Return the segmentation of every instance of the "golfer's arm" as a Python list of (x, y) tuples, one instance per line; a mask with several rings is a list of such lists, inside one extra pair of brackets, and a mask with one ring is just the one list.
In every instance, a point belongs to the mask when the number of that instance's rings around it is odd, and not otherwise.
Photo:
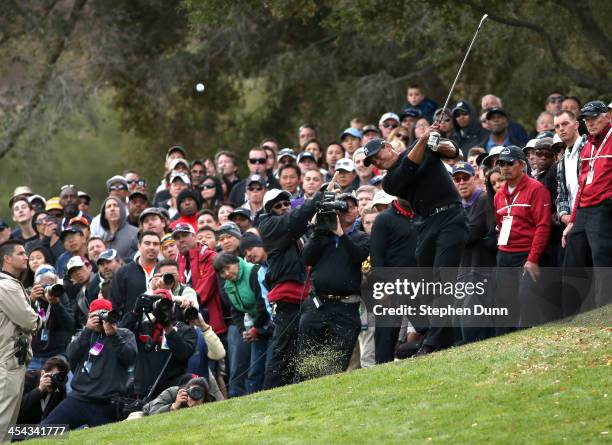
[(438, 147), (438, 151), (441, 157), (451, 159), (453, 159), (459, 156), (459, 149), (453, 145), (452, 144), (446, 145), (448, 144), (440, 144)]
[(407, 158), (414, 163), (418, 165), (422, 163), (424, 156), (425, 149), (427, 144), (427, 138), (420, 138), (414, 146), (407, 155)]

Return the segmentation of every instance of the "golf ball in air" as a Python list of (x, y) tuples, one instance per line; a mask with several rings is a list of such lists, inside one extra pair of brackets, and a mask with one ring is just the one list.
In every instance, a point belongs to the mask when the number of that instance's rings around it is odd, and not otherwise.
[(199, 92), (203, 92), (205, 89), (205, 87), (203, 83), (198, 83), (196, 86), (196, 90)]

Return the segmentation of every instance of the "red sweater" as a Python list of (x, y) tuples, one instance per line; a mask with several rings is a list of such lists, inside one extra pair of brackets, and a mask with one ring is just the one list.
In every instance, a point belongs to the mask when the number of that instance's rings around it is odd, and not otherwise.
[[(191, 274), (191, 285), (198, 294), (200, 305), (208, 309), (210, 316), (210, 324), (216, 334), (221, 334), (227, 332), (227, 327), (224, 322), (222, 304), (217, 282), (216, 274), (213, 266), (213, 262), (216, 257), (216, 253), (206, 247), (198, 245), (197, 248), (189, 250), (189, 254)], [(186, 270), (186, 256), (180, 253), (177, 258), (179, 265), (179, 275), (182, 283), (186, 283), (185, 268)]]
[[(581, 153), (580, 164), (579, 187), (575, 201), (570, 221), (574, 222), (575, 214), (578, 208), (595, 206), (612, 197), (612, 131), (603, 148), (601, 145), (606, 136), (611, 129), (611, 124), (610, 123), (597, 135), (589, 135), (588, 140)], [(592, 183), (586, 184), (588, 172), (590, 168), (589, 164), (593, 160), (594, 173)], [(601, 146), (601, 151), (597, 152)]]
[(549, 238), (551, 222), (550, 200), (550, 194), (546, 187), (536, 180), (531, 178), (524, 174), (511, 195), (509, 191), (507, 182), (496, 194), (494, 200), (496, 214), (497, 230), (501, 229), (503, 217), (508, 215), (513, 216), (511, 229), (507, 245), (497, 246), (499, 250), (506, 252), (529, 252), (528, 261), (538, 263), (541, 255), (547, 244)]

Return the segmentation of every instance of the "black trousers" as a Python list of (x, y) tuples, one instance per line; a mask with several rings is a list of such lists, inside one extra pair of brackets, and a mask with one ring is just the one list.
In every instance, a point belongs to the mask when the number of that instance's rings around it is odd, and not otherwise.
[[(578, 209), (576, 215), (573, 228), (568, 237), (564, 262), (564, 274), (563, 311), (566, 316), (572, 315), (582, 310), (603, 306), (612, 302), (610, 289), (612, 285), (612, 257), (612, 198), (599, 205)], [(590, 287), (590, 301), (586, 301), (589, 293)], [(592, 265), (593, 270), (584, 270)]]
[(272, 356), (266, 370), (266, 374), (263, 389), (269, 389), (286, 385), (292, 383), (294, 379), (295, 367), (297, 356), (298, 335), (301, 310), (301, 305), (296, 303), (278, 302), (275, 309), (274, 318), (275, 327), (271, 345), (272, 349)]
[[(457, 274), (468, 233), (467, 218), (462, 207), (456, 207), (430, 217), (426, 217), (417, 224), (418, 236), (416, 251), (417, 264), (423, 271), (424, 278), (429, 281), (440, 281), (453, 282), (457, 280)], [(449, 326), (429, 327), (415, 326), (416, 330), (425, 335), (423, 345), (439, 349), (452, 346), (454, 342), (454, 330)], [(432, 305), (443, 304), (442, 301), (433, 301)], [(446, 268), (443, 272), (437, 268)]]
[(389, 362), (393, 361), (395, 357), (395, 348), (398, 342), (399, 333), (401, 328), (399, 327), (379, 327), (377, 326), (374, 333), (375, 351), (375, 360), (376, 364)]
[(310, 297), (303, 305), (303, 311), (299, 326), (299, 357), (296, 372), (296, 381), (301, 381), (321, 376), (346, 371), (361, 328), (361, 322), (359, 314), (359, 303), (346, 303), (321, 300), (323, 304), (317, 309)]

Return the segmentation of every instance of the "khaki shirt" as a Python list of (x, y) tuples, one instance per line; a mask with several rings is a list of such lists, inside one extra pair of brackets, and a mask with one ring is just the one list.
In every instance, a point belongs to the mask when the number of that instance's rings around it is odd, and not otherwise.
[[(6, 368), (13, 369), (18, 367), (17, 360), (15, 356), (15, 341), (19, 333), (24, 333), (29, 336), (41, 327), (42, 321), (40, 317), (32, 308), (27, 294), (20, 281), (8, 274), (0, 271), (0, 366)], [(30, 346), (28, 354), (29, 359), (32, 355), (32, 351)]]

